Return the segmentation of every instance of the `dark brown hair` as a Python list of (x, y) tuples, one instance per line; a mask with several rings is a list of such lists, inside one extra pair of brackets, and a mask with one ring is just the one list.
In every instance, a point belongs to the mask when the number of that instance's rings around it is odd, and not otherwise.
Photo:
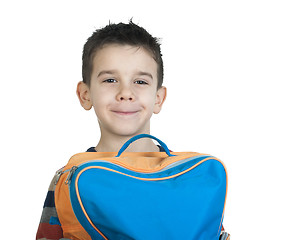
[(158, 90), (162, 85), (163, 81), (163, 66), (162, 55), (161, 53), (159, 39), (153, 37), (143, 28), (135, 24), (130, 20), (128, 24), (121, 23), (115, 24), (110, 23), (103, 28), (96, 30), (88, 39), (84, 46), (82, 60), (82, 70), (83, 82), (85, 82), (89, 87), (93, 68), (93, 59), (97, 51), (107, 44), (112, 44), (129, 45), (133, 46), (142, 47), (151, 53), (158, 66), (157, 69), (158, 82), (157, 86)]

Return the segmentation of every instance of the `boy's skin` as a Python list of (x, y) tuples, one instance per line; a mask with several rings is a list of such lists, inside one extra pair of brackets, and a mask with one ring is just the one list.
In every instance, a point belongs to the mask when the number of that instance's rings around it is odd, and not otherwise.
[[(95, 149), (99, 152), (117, 152), (128, 139), (138, 134), (145, 133), (150, 135), (150, 119), (153, 113), (158, 115), (166, 98), (166, 88), (162, 86), (157, 90), (157, 64), (150, 53), (143, 48), (129, 45), (111, 44), (107, 44), (97, 51), (93, 60), (93, 68), (91, 76), (90, 86), (83, 82), (79, 82), (77, 86), (77, 95), (82, 106), (85, 110), (89, 110), (93, 107), (96, 113), (101, 133), (100, 140)], [(136, 143), (131, 144), (126, 151), (132, 152), (158, 152), (159, 148), (154, 144), (152, 139), (141, 139)]]

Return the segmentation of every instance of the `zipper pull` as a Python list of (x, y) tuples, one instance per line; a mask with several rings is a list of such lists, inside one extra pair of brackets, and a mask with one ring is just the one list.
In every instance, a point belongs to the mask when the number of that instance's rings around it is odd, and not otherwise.
[(55, 181), (54, 183), (56, 186), (61, 176), (65, 171), (63, 171), (64, 167), (60, 168), (60, 169), (56, 171), (55, 176)]
[(75, 171), (76, 171), (78, 167), (77, 166), (73, 166), (70, 171), (65, 182), (66, 186), (68, 184), (70, 184), (71, 180), (72, 177)]
[(56, 186), (58, 182), (60, 178), (60, 176), (63, 174), (63, 170), (62, 172), (63, 167), (62, 169), (58, 170), (55, 175), (56, 178), (54, 183)]

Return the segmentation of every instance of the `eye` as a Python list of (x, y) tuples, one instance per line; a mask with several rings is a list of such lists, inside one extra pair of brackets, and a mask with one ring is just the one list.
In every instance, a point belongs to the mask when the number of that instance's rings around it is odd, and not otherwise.
[(134, 82), (141, 85), (148, 85), (148, 83), (146, 81), (142, 80), (138, 80)]
[(107, 79), (102, 82), (109, 83), (113, 83), (118, 82), (114, 79), (110, 78), (111, 79)]

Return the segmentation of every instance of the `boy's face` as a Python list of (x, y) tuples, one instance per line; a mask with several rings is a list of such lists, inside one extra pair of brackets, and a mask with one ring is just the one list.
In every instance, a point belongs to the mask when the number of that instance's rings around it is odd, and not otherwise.
[(102, 133), (126, 136), (130, 136), (142, 133), (149, 133), (150, 129), (150, 119), (153, 113), (159, 113), (166, 96), (166, 89), (163, 87), (157, 90), (157, 64), (150, 54), (144, 48), (126, 45), (119, 45), (113, 44), (108, 45), (97, 51), (93, 61), (93, 69), (88, 97), (91, 104), (94, 107)]

